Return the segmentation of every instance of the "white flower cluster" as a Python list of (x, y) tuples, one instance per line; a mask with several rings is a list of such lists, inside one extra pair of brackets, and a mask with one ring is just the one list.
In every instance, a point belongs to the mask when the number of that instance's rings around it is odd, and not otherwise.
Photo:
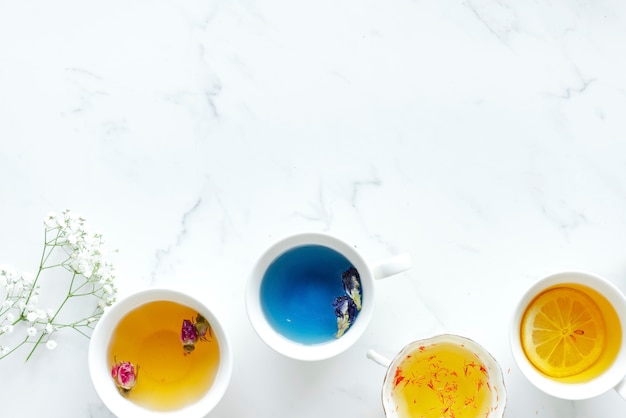
[(63, 265), (69, 270), (77, 275), (81, 275), (89, 281), (101, 285), (104, 294), (102, 307), (108, 306), (115, 301), (114, 270), (112, 265), (108, 258), (108, 253), (104, 247), (104, 240), (102, 234), (90, 232), (84, 218), (77, 216), (66, 210), (59, 216), (50, 213), (44, 222), (48, 232), (59, 231), (54, 240), (54, 245), (65, 247), (68, 252), (69, 257)]
[[(38, 345), (44, 343), (50, 351), (58, 345), (52, 337), (54, 333), (63, 328), (71, 328), (86, 336), (86, 330), (92, 329), (106, 308), (115, 302), (116, 293), (114, 268), (109, 260), (102, 235), (88, 231), (85, 219), (65, 210), (60, 216), (49, 214), (44, 221), (45, 227), (44, 249), (37, 274), (33, 276), (28, 274), (16, 274), (12, 268), (0, 266), (0, 296), (5, 295), (0, 308), (0, 359), (7, 356), (28, 342), (34, 346), (26, 359), (28, 360)], [(38, 307), (40, 296), (43, 273), (53, 268), (62, 268), (68, 272), (67, 294), (60, 302), (56, 309), (42, 309)], [(64, 323), (59, 323), (58, 316), (69, 300), (87, 296), (92, 307), (87, 306), (88, 315), (83, 318)], [(17, 332), (17, 326), (23, 326), (23, 332)], [(7, 341), (12, 341), (14, 345), (5, 345)]]

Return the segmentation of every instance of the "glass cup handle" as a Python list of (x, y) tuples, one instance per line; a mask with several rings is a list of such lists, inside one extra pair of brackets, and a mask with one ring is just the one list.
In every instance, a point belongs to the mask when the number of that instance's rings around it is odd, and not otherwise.
[(367, 351), (367, 357), (383, 367), (388, 368), (391, 363), (391, 361), (387, 358), (382, 355), (371, 349)]
[(620, 381), (615, 387), (615, 391), (625, 399), (626, 399), (626, 377)]
[(382, 261), (372, 266), (372, 272), (375, 279), (382, 279), (402, 272), (408, 270), (412, 265), (411, 257), (407, 254), (401, 254)]

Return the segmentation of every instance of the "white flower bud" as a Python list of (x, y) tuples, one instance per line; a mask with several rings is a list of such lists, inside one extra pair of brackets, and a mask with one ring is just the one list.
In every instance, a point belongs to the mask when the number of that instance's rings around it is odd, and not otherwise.
[(34, 282), (34, 277), (32, 274), (28, 273), (22, 273), (21, 278), (24, 282), (25, 283), (30, 285), (31, 284)]
[(46, 345), (47, 349), (52, 350), (56, 348), (57, 344), (54, 340), (48, 340), (46, 343)]
[(5, 276), (7, 279), (9, 283), (13, 281), (13, 279), (15, 276), (15, 270), (12, 268), (8, 266), (4, 266), (0, 267), (0, 275)]
[(32, 323), (33, 322), (37, 320), (38, 316), (36, 312), (32, 311), (28, 313), (26, 317), (27, 320)]
[(26, 332), (29, 337), (33, 337), (36, 336), (37, 332), (37, 329), (34, 327), (30, 327), (28, 328), (27, 328)]
[(51, 213), (48, 214), (44, 221), (45, 226), (49, 228), (53, 228), (57, 226), (58, 226), (58, 220), (56, 214), (51, 212)]

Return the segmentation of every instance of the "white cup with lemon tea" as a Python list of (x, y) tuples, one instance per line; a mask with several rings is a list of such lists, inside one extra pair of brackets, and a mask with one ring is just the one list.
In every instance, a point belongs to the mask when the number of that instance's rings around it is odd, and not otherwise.
[(530, 382), (545, 393), (563, 399), (575, 400), (592, 398), (614, 389), (626, 400), (626, 299), (620, 290), (606, 279), (594, 274), (578, 271), (556, 273), (541, 279), (529, 287), (517, 303), (510, 327), (510, 344), (513, 356), (519, 368)]
[(507, 400), (505, 384), (500, 366), (493, 356), (478, 343), (468, 338), (451, 334), (444, 334), (416, 341), (406, 345), (391, 361), (372, 349), (367, 352), (367, 357), (387, 368), (382, 387), (382, 400), (386, 418), (434, 417), (477, 418), (503, 418)]

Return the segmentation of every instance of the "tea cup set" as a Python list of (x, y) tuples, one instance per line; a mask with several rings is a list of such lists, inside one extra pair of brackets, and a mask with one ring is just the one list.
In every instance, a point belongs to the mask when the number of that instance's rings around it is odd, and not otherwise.
[[(114, 415), (122, 417), (204, 417), (220, 402), (229, 384), (233, 369), (232, 344), (222, 323), (212, 310), (196, 297), (172, 289), (146, 289), (132, 294), (117, 302), (107, 310), (96, 326), (89, 346), (88, 363), (92, 382), (101, 400)], [(251, 269), (244, 296), (248, 319), (259, 338), (268, 346), (281, 355), (298, 361), (322, 361), (343, 353), (361, 338), (373, 317), (377, 281), (411, 269), (411, 258), (405, 253), (374, 263), (368, 262), (354, 246), (338, 237), (324, 233), (307, 232), (291, 235), (279, 240), (265, 250)], [(525, 377), (536, 387), (547, 394), (560, 398), (573, 400), (593, 397), (614, 389), (626, 400), (626, 299), (619, 289), (602, 277), (586, 272), (561, 272), (536, 281), (518, 300), (511, 319), (509, 341), (514, 360)], [(147, 303), (160, 300), (171, 301), (191, 308), (208, 321), (213, 337), (219, 346), (219, 364), (210, 388), (199, 398), (179, 408), (165, 411), (156, 411), (137, 404), (128, 396), (122, 396), (111, 375), (111, 354), (108, 348), (118, 323), (130, 312)], [(576, 283), (590, 287), (606, 298), (617, 314), (620, 330), (610, 329), (609, 333), (618, 334), (615, 355), (595, 376), (585, 381), (569, 382), (551, 378), (537, 369), (525, 355), (520, 335), (520, 326), (527, 306), (545, 290), (563, 284)], [(410, 342), (390, 360), (370, 349), (364, 356), (386, 368), (385, 378), (381, 385), (381, 402), (387, 418), (401, 418), (392, 391), (403, 360), (427, 346), (445, 342), (459, 344), (481, 361), (488, 376), (487, 385), (495, 395), (488, 408), (488, 417), (496, 418), (504, 416), (507, 398), (503, 374), (498, 362), (479, 343), (462, 336), (445, 334)], [(143, 372), (139, 368), (138, 381)]]

